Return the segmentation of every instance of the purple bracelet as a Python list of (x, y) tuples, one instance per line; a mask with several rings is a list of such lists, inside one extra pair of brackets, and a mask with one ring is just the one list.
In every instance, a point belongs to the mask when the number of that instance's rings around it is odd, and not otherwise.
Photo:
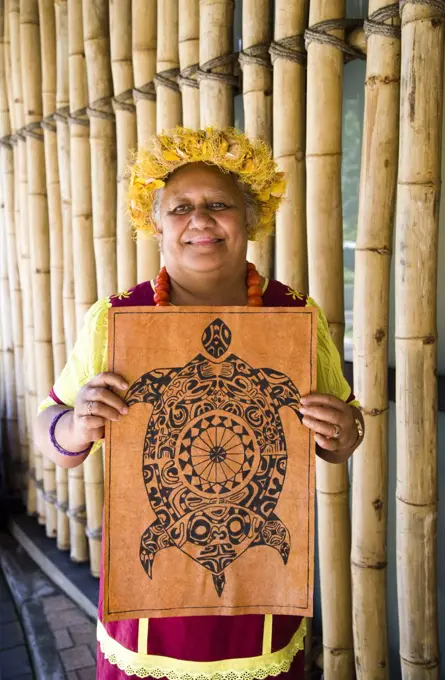
[(72, 452), (68, 451), (59, 445), (55, 437), (55, 431), (57, 424), (64, 414), (73, 410), (69, 408), (56, 414), (53, 418), (50, 425), (49, 432), (50, 441), (59, 453), (63, 455), (72, 457), (82, 455), (89, 452), (92, 446), (92, 444), (82, 451), (76, 452)]

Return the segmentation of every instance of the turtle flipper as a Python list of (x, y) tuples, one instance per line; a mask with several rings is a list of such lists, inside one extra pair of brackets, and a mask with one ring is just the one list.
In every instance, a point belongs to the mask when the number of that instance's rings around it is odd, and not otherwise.
[(221, 597), (225, 584), (225, 577), (224, 573), (220, 573), (220, 574), (213, 575), (213, 580), (216, 591), (219, 597)]
[(174, 545), (158, 518), (145, 530), (141, 538), (140, 551), (140, 557), (141, 563), (149, 578), (152, 578), (152, 567), (156, 554), (163, 549), (174, 546)]
[(302, 422), (303, 416), (300, 411), (301, 404), (300, 399), (301, 395), (298, 389), (290, 378), (284, 374), (273, 369), (263, 368), (259, 372), (264, 374), (273, 399), (279, 408), (286, 406), (292, 409)]
[(276, 515), (271, 515), (267, 521), (263, 524), (257, 538), (254, 542), (251, 547), (256, 546), (270, 546), (277, 550), (281, 556), (284, 564), (287, 564), (290, 552), (290, 534), (286, 527)]
[(160, 399), (162, 393), (177, 373), (179, 369), (171, 368), (160, 368), (148, 372), (138, 378), (130, 387), (125, 397), (125, 403), (129, 406), (139, 403), (152, 403)]

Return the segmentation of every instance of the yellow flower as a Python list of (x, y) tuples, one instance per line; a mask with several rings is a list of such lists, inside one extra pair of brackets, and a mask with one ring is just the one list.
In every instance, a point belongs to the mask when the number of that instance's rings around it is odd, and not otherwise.
[(285, 294), (292, 297), (292, 300), (296, 300), (298, 299), (302, 300), (304, 299), (304, 295), (294, 290), (289, 287), (288, 290), (289, 291)]
[(120, 299), (118, 300), (126, 299), (130, 297), (133, 291), (125, 291), (127, 292), (123, 292), (113, 295), (111, 295), (111, 298)]

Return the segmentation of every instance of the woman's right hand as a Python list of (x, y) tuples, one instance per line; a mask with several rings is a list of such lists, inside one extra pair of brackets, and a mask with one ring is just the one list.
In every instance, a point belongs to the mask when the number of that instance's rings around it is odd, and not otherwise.
[(123, 415), (128, 414), (128, 408), (123, 400), (112, 390), (128, 390), (128, 384), (122, 376), (112, 372), (104, 372), (99, 374), (81, 388), (76, 399), (73, 416), (73, 436), (76, 443), (87, 446), (92, 442), (102, 439), (105, 434), (105, 421), (119, 421)]

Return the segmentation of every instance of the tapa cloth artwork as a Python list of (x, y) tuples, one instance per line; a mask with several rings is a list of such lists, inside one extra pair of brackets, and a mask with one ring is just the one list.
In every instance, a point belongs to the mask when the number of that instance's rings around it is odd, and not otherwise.
[(122, 395), (130, 411), (120, 422), (109, 422), (106, 433), (105, 508), (104, 620), (109, 621), (129, 618), (262, 613), (312, 616), (314, 534), (314, 475), (315, 447), (312, 433), (301, 423), (300, 396), (315, 390), (317, 318), (314, 308), (178, 308), (134, 307), (109, 310), (109, 369), (125, 377), (131, 387)]

